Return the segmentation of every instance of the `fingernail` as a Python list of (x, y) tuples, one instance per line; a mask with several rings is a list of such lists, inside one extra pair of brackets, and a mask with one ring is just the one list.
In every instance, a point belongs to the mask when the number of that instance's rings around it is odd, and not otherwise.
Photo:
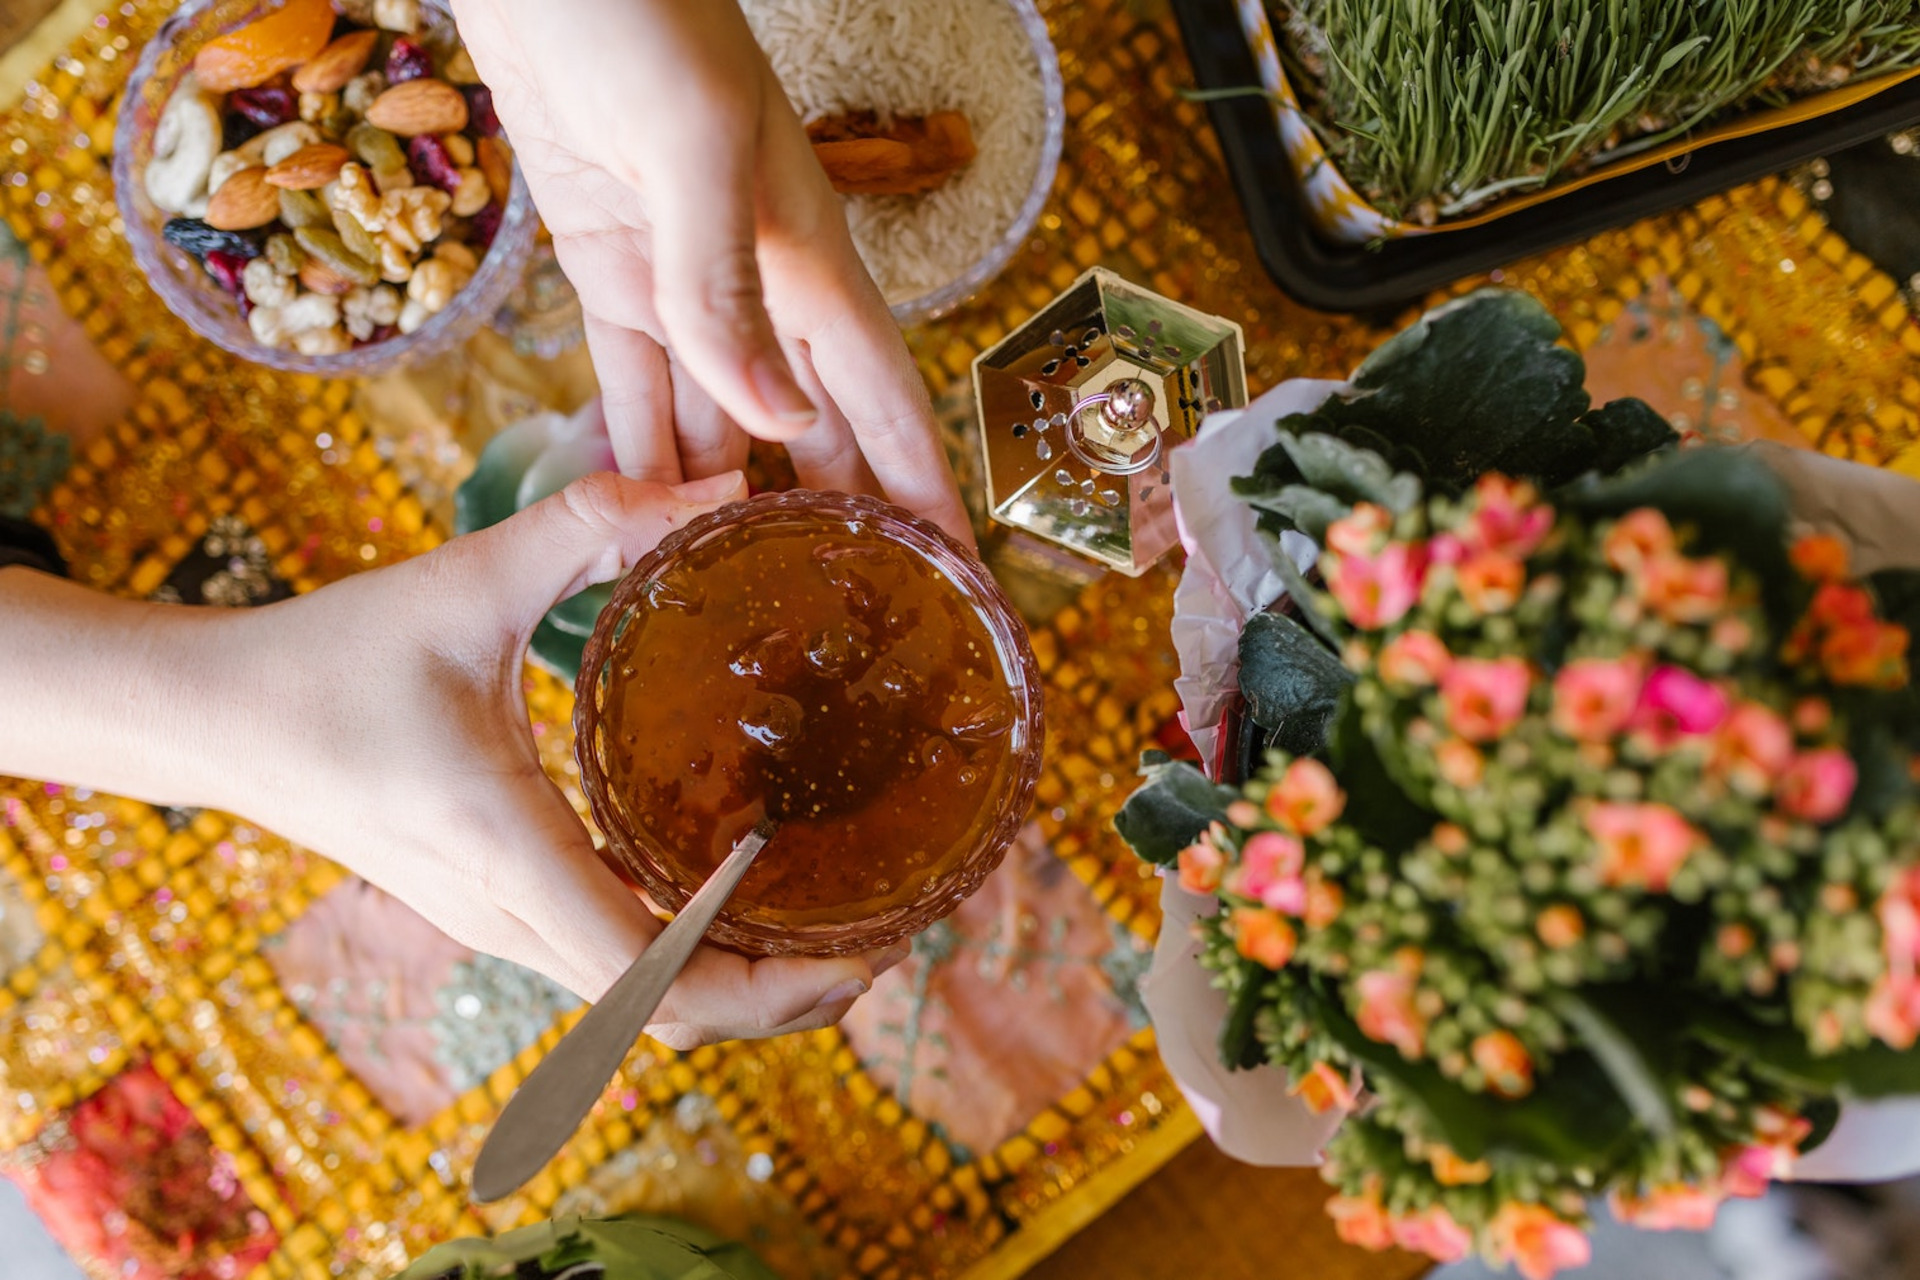
[(694, 503), (718, 502), (734, 496), (744, 490), (745, 482), (744, 473), (734, 470), (722, 474), (680, 484), (673, 490), (680, 501)]
[(834, 986), (817, 1002), (816, 1008), (823, 1008), (855, 999), (869, 990), (869, 982), (857, 979), (850, 979)]
[(809, 424), (817, 418), (818, 410), (800, 389), (785, 364), (768, 359), (757, 361), (752, 369), (757, 391), (763, 402), (781, 421), (797, 425)]
[(873, 958), (871, 964), (872, 973), (877, 977), (903, 962), (911, 953), (911, 945), (901, 944), (878, 952)]

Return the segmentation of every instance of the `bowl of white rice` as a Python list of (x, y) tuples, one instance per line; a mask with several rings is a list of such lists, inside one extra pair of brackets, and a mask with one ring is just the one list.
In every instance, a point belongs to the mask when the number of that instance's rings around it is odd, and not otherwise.
[(852, 239), (900, 324), (908, 326), (943, 315), (970, 298), (1001, 272), (1032, 231), (1052, 188), (1061, 150), (1065, 113), (1057, 54), (1032, 0), (741, 0), (741, 8), (803, 123), (868, 111), (884, 121), (956, 110), (965, 117), (978, 150), (972, 161), (936, 189), (917, 195), (849, 195), (844, 197)]

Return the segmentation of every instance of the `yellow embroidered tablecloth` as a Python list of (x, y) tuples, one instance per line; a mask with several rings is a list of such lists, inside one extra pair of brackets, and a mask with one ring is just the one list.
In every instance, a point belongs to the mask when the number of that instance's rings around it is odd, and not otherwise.
[[(62, 1237), (99, 1276), (384, 1276), (430, 1242), (580, 1209), (677, 1212), (750, 1240), (787, 1276), (988, 1277), (1017, 1275), (1196, 1136), (1128, 996), (1157, 925), (1153, 885), (1108, 826), (1138, 756), (1171, 719), (1170, 570), (1113, 579), (1009, 543), (988, 548), (1032, 616), (1047, 683), (1050, 741), (1036, 816), (997, 888), (934, 937), (840, 1030), (678, 1054), (643, 1043), (562, 1158), (514, 1200), (481, 1211), (467, 1201), (463, 1177), (500, 1101), (576, 1015), (554, 990), (422, 937), (398, 961), (421, 971), (370, 981), (383, 956), (368, 923), (396, 910), (329, 863), (231, 817), (150, 807), (37, 782), (0, 783), (0, 1148), (51, 1218), (72, 1209)], [(240, 604), (300, 590), (429, 549), (447, 535), (447, 495), (490, 430), (535, 407), (570, 408), (591, 390), (579, 350), (549, 362), (486, 334), (461, 357), (367, 387), (287, 377), (243, 363), (193, 338), (139, 281), (113, 207), (108, 168), (115, 98), (132, 58), (168, 6), (141, 0), (104, 8), (67, 0), (41, 38), (8, 56), (19, 99), (0, 120), (0, 209), (31, 261), (13, 266), (26, 306), (68, 319), (23, 330), (5, 383), (18, 408), (63, 374), (89, 388), (76, 410), (98, 418), (41, 511), (83, 583), (128, 596)], [(1765, 434), (1920, 473), (1920, 330), (1894, 282), (1832, 234), (1794, 184), (1776, 179), (1494, 274), (1543, 298), (1590, 357), (1597, 399), (1630, 391), (1708, 434)], [(1046, 4), (1067, 84), (1067, 160), (1033, 242), (980, 301), (909, 338), (947, 418), (963, 479), (978, 476), (965, 384), (970, 360), (1094, 262), (1246, 326), (1251, 385), (1345, 373), (1385, 332), (1292, 306), (1262, 276), (1200, 110), (1178, 95), (1191, 78), (1170, 19), (1157, 3)], [(1338, 1250), (1312, 1195), (1258, 1207), (1267, 1238), (1331, 1276), (1399, 1280), (1419, 1264)], [(104, 1152), (166, 1150), (171, 1164), (90, 1227), (75, 1189)], [(1071, 1022), (1056, 1041), (1023, 1041), (1012, 1071), (948, 994), (984, 982), (1003, 992), (1020, 1025)], [(550, 770), (572, 788), (570, 693), (550, 677), (528, 674), (529, 701)], [(1206, 1242), (1169, 1222), (1137, 1256), (1139, 1275), (1182, 1275)], [(1239, 1244), (1218, 1254), (1219, 1274), (1250, 1274), (1257, 1261)]]

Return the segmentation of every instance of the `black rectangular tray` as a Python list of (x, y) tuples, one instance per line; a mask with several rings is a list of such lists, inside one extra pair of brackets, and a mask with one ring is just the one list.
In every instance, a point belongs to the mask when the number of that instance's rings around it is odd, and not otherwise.
[[(1826, 116), (1701, 148), (1678, 164), (1656, 165), (1594, 184), (1478, 227), (1385, 241), (1372, 247), (1334, 244), (1317, 233), (1280, 139), (1270, 99), (1254, 95), (1208, 102), (1210, 116), (1264, 267), (1280, 287), (1299, 303), (1324, 311), (1388, 315), (1453, 281), (1665, 211), (1920, 122), (1920, 77)], [(1199, 88), (1226, 89), (1260, 85), (1258, 69), (1230, 0), (1172, 0)]]

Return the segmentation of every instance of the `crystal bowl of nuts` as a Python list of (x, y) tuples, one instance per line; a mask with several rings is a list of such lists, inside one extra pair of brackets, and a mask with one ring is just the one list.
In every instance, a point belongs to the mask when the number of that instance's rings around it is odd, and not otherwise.
[(114, 176), (119, 208), (136, 260), (164, 302), (197, 333), (227, 350), (278, 369), (331, 376), (370, 375), (456, 344), (493, 317), (518, 282), (538, 228), (532, 200), (443, 0), (185, 0), (144, 50), (129, 84), (115, 139)]

